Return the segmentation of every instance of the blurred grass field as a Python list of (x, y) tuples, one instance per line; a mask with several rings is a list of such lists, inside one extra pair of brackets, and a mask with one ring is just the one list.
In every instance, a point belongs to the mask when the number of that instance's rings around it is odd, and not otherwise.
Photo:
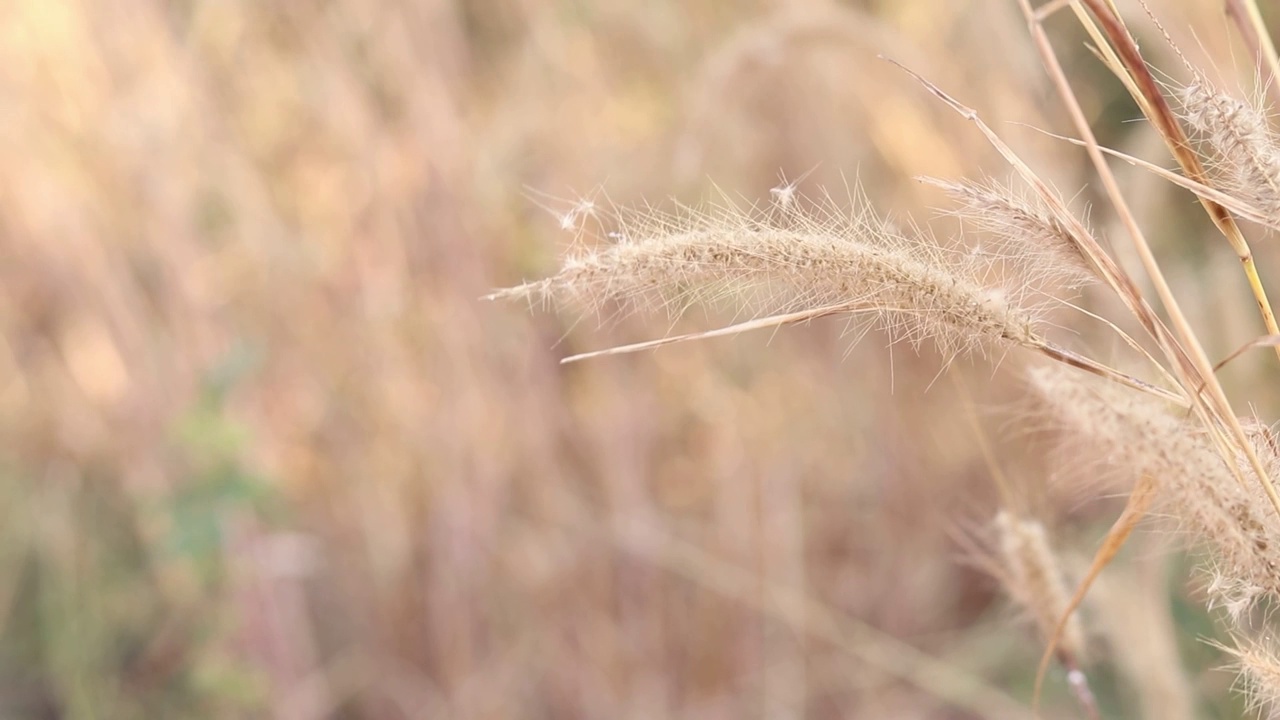
[[(597, 322), (479, 301), (491, 289), (545, 274), (574, 239), (556, 219), (584, 197), (633, 206), (729, 196), (763, 204), (783, 173), (811, 194), (856, 177), (879, 208), (946, 227), (937, 193), (911, 178), (1009, 174), (979, 136), (878, 55), (906, 63), (984, 113), (1067, 195), (1094, 201), (1082, 152), (1004, 120), (1067, 131), (1015, 3), (991, 0), (822, 2), (451, 0), (10, 0), (0, 5), (0, 718), (1027, 718), (1036, 644), (963, 542), (993, 514), (992, 470), (974, 441), (980, 426), (1032, 507), (1085, 549), (1116, 516), (1115, 487), (1082, 479), (1019, 415), (1018, 357), (962, 359), (944, 373), (943, 357), (869, 336), (853, 348), (842, 324), (825, 323), (559, 367), (561, 356), (667, 333), (665, 318)], [(1136, 692), (1133, 678), (1099, 678), (1104, 705), (1116, 717), (1176, 718), (1148, 699), (1187, 691), (1201, 698), (1195, 717), (1235, 717), (1241, 712), (1198, 604), (1185, 565), (1154, 535), (1125, 557), (1147, 584), (1127, 595), (1152, 630), (1121, 621), (1122, 600), (1098, 610), (1097, 643), (1122, 656), (1176, 626), (1189, 687)], [(1234, 259), (1185, 196), (1124, 168), (1174, 280), (1194, 295), (1193, 320), (1218, 358), (1259, 334)], [(1099, 67), (1066, 16), (1051, 26), (1104, 143), (1163, 160), (1120, 86)], [(1215, 58), (1223, 77), (1248, 79), (1251, 70), (1215, 4), (1162, 3), (1156, 10), (1188, 53)], [(1224, 380), (1274, 411), (1274, 369), (1260, 352), (1231, 365)], [(1052, 690), (1045, 717), (1076, 717), (1064, 691)], [(1276, 277), (1275, 243), (1258, 243), (1259, 266)], [(1133, 11), (1158, 63), (1157, 34)], [(674, 328), (709, 327), (696, 312)]]

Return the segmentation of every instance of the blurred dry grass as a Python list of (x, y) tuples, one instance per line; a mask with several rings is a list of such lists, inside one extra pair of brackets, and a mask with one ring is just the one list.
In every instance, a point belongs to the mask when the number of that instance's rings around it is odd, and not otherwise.
[[(0, 714), (5, 717), (558, 718), (1012, 717), (1026, 715), (1027, 662), (1037, 654), (985, 575), (967, 565), (955, 531), (990, 517), (993, 489), (955, 383), (935, 382), (941, 359), (871, 338), (850, 351), (841, 326), (817, 325), (560, 368), (556, 359), (575, 351), (652, 336), (667, 328), (633, 319), (603, 327), (478, 302), (488, 289), (544, 273), (570, 238), (539, 205), (603, 190), (621, 204), (706, 197), (711, 179), (727, 193), (762, 201), (779, 179), (815, 168), (806, 190), (857, 174), (879, 207), (928, 219), (939, 197), (909, 178), (1006, 173), (977, 136), (876, 55), (903, 60), (992, 117), (1064, 130), (1013, 2), (703, 3), (528, 0), (342, 0), (262, 3), (245, 0), (11, 0), (0, 7), (0, 527)], [(998, 366), (962, 362), (955, 368), (1033, 508), (1056, 524), (1093, 529), (1114, 516), (1103, 489), (1048, 488), (1055, 462), (1003, 407), (1016, 404), (1013, 355)], [(1195, 318), (1220, 357), (1257, 334), (1229, 252), (1194, 238), (1167, 245), (1175, 279), (1229, 293), (1205, 292)], [(1153, 153), (1150, 135), (1121, 121), (1137, 115), (1063, 22), (1063, 45), (1106, 142)], [(1032, 132), (1009, 129), (1041, 170), (1069, 195), (1087, 183), (1082, 154)], [(1186, 47), (1229, 58), (1230, 34), (1209, 2), (1164, 18)], [(1189, 199), (1132, 174), (1154, 228), (1193, 218)], [(1253, 355), (1234, 366), (1229, 382), (1253, 385), (1275, 374)], [(1140, 702), (1102, 682), (1106, 703), (1134, 714)], [(1195, 690), (1220, 697), (1231, 677), (1207, 671)], [(1213, 667), (1212, 652), (1185, 647), (1189, 669)], [(1056, 695), (1048, 716), (1072, 717), (1071, 703)], [(1178, 622), (1208, 634), (1202, 617), (1189, 609)]]

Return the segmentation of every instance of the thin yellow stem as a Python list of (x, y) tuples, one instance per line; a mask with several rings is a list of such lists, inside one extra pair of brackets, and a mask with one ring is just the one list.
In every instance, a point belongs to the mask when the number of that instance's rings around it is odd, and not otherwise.
[[(1209, 394), (1215, 413), (1200, 413), (1201, 403), (1196, 403), (1197, 412), (1209, 427), (1213, 414), (1225, 426), (1240, 451), (1244, 453), (1277, 514), (1280, 515), (1280, 497), (1255, 449), (1240, 424), (1204, 350), (1181, 309), (1141, 229), (1120, 190), (1042, 27), (1034, 18), (1028, 0), (1018, 0), (1022, 6), (1042, 56), (1079, 131), (1087, 143), (1086, 149), (1120, 218), (1130, 235), (1146, 270), (1178, 333), (1182, 345)], [(1185, 144), (1175, 143), (1173, 139), (1184, 137), (1132, 39), (1118, 17), (1100, 0), (1083, 0), (1103, 25), (1125, 67), (1143, 89), (1152, 107), (1158, 111), (1150, 118), (1171, 145), (1184, 169), (1203, 174), (1198, 161)], [(1220, 228), (1234, 228), (1237, 238), (1243, 243), (1238, 227), (1224, 207), (1201, 198)], [(1269, 308), (1264, 294), (1260, 296), (1255, 292), (1259, 304)], [(1243, 245), (1244, 257), (1248, 256), (1248, 266), (1253, 266), (1247, 245)], [(1186, 377), (1183, 384), (1190, 391), (1195, 385), (1186, 385), (1192, 378)]]
[[(1109, 43), (1077, 1), (1072, 3), (1078, 17), (1100, 48), (1110, 69), (1118, 75), (1127, 89), (1160, 134), (1187, 177), (1208, 185), (1208, 177), (1199, 158), (1132, 39), (1109, 0), (1083, 0), (1105, 27)], [(1268, 334), (1276, 334), (1280, 329), (1253, 259), (1252, 251), (1236, 220), (1222, 204), (1200, 194), (1198, 199), (1219, 230), (1227, 240), (1241, 263)], [(1280, 346), (1274, 350), (1280, 360)], [(1040, 21), (1028, 18), (1038, 26)]]

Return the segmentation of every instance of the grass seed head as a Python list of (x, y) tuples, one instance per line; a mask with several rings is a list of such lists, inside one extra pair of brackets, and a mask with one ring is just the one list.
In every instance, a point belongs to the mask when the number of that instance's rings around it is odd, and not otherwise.
[(903, 232), (864, 208), (843, 215), (830, 205), (799, 209), (794, 198), (784, 218), (727, 208), (698, 209), (678, 218), (650, 212), (633, 217), (619, 216), (616, 232), (627, 242), (595, 244), (568, 256), (556, 275), (492, 294), (491, 298), (522, 298), (598, 312), (665, 310), (675, 316), (694, 305), (730, 305), (736, 312), (757, 317), (830, 307), (849, 316), (870, 316), (897, 337), (934, 340), (948, 353), (1008, 343), (1035, 346), (1040, 340), (1037, 327), (1047, 306), (1046, 299), (1022, 273), (992, 273), (991, 259), (939, 244), (921, 234)]
[[(1002, 576), (1011, 595), (1035, 621), (1042, 638), (1050, 637), (1067, 606), (1070, 596), (1065, 583), (1065, 577), (1051, 548), (1044, 526), (1039, 522), (1019, 518), (1007, 511), (1001, 511), (996, 518), (1000, 553), (1003, 569)], [(1072, 665), (1078, 665), (1085, 657), (1085, 638), (1078, 614), (1072, 614), (1059, 643), (1058, 652), (1073, 660)]]
[[(1164, 404), (1113, 385), (1097, 383), (1064, 368), (1045, 366), (1031, 371), (1031, 383), (1063, 426), (1113, 465), (1136, 477), (1147, 475), (1153, 478), (1169, 514), (1193, 540), (1203, 544), (1209, 552), (1211, 568), (1210, 595), (1238, 619), (1261, 600), (1280, 598), (1280, 526), (1262, 491), (1247, 472), (1242, 480), (1205, 432)], [(1264, 459), (1269, 457), (1262, 432), (1250, 433)], [(1229, 462), (1242, 463), (1241, 452)]]
[(1239, 682), (1243, 685), (1253, 709), (1260, 711), (1270, 710), (1273, 717), (1280, 699), (1280, 657), (1277, 653), (1274, 640), (1266, 635), (1253, 639), (1237, 637), (1233, 647), (1221, 646), (1223, 650), (1235, 657), (1235, 664), (1239, 671)]
[(955, 213), (967, 223), (984, 232), (993, 241), (991, 250), (1008, 269), (1044, 286), (1078, 287), (1096, 280), (1092, 268), (1080, 249), (1078, 241), (1035, 195), (1019, 192), (1015, 187), (992, 180), (981, 182), (967, 180), (951, 181), (927, 177), (922, 180), (943, 190), (958, 204)]
[(1269, 220), (1280, 220), (1280, 139), (1270, 128), (1261, 101), (1247, 102), (1225, 93), (1201, 76), (1179, 91), (1180, 112), (1212, 178), (1222, 190), (1243, 200), (1263, 213)]

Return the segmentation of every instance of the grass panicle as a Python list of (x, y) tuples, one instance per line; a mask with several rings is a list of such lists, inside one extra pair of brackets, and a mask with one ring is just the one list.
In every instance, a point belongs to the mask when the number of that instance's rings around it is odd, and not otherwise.
[[(1030, 371), (1030, 382), (1070, 437), (1091, 449), (1092, 454), (1133, 477), (1150, 476), (1154, 481), (1165, 513), (1193, 540), (1204, 544), (1211, 563), (1210, 596), (1238, 619), (1262, 600), (1280, 599), (1280, 531), (1261, 490), (1255, 483), (1242, 483), (1206, 432), (1167, 405), (1074, 375), (1047, 365)], [(1249, 432), (1258, 452), (1274, 470), (1276, 463), (1260, 431)]]
[[(1000, 511), (995, 520), (1001, 563), (1001, 578), (1009, 594), (1035, 622), (1042, 638), (1049, 638), (1066, 607), (1070, 596), (1060, 564), (1050, 545), (1047, 532), (1041, 522), (1018, 517), (1009, 511)], [(1058, 645), (1058, 652), (1068, 666), (1076, 667), (1086, 659), (1086, 639), (1078, 614), (1073, 613)]]
[(1010, 265), (1012, 271), (1050, 287), (1074, 288), (1096, 281), (1096, 276), (1080, 249), (1081, 241), (1072, 236), (1072, 231), (1035, 195), (997, 181), (946, 180), (926, 177), (920, 180), (944, 191), (958, 206), (954, 212), (971, 226), (985, 233), (993, 242), (990, 250)]
[(756, 317), (810, 310), (872, 316), (895, 337), (916, 341), (933, 340), (947, 353), (1011, 344), (1037, 348), (1045, 344), (1039, 328), (1050, 303), (1021, 273), (992, 274), (993, 259), (960, 247), (946, 247), (921, 234), (906, 234), (859, 203), (852, 214), (841, 214), (828, 205), (808, 210), (790, 207), (782, 214), (721, 209), (714, 212), (692, 212), (679, 219), (647, 213), (611, 234), (624, 240), (594, 246), (571, 255), (554, 276), (494, 293), (488, 297), (527, 299), (604, 313), (614, 304), (622, 311), (664, 309), (676, 316), (692, 305), (730, 305), (739, 313)]
[(1254, 711), (1261, 713), (1270, 713), (1269, 717), (1273, 717), (1280, 699), (1280, 655), (1273, 637), (1265, 636), (1252, 638), (1236, 637), (1232, 646), (1222, 645), (1218, 646), (1234, 659), (1234, 664), (1238, 672), (1238, 683), (1244, 690)]
[(1206, 169), (1215, 186), (1261, 211), (1271, 225), (1280, 221), (1280, 137), (1270, 128), (1260, 97), (1252, 102), (1239, 99), (1219, 89), (1202, 75), (1176, 93), (1180, 102), (1179, 113), (1190, 130), (1190, 136), (1205, 161)]

